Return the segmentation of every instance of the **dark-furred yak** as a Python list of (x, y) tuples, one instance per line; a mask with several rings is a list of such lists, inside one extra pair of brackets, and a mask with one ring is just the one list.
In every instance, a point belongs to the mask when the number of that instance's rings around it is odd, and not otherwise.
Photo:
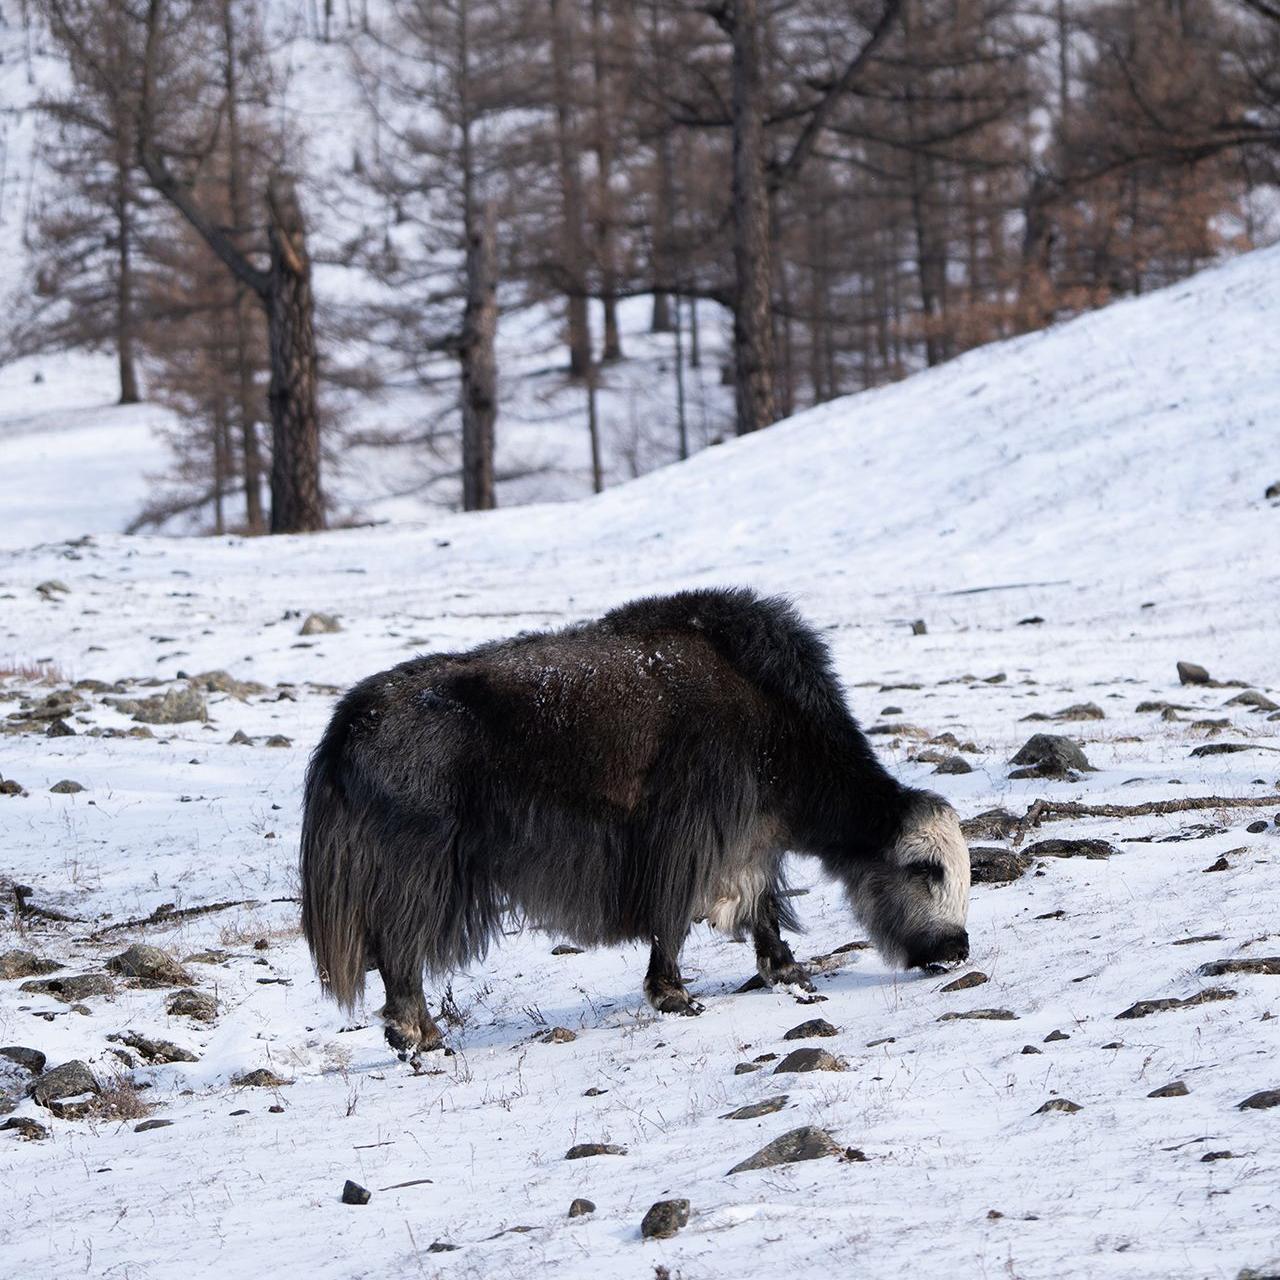
[(587, 946), (644, 940), (652, 947), (644, 994), (658, 1011), (692, 1014), (702, 1011), (682, 982), (677, 959), (691, 924), (700, 918), (735, 936), (753, 935), (759, 973), (767, 983), (813, 988), (779, 931), (798, 927), (783, 892), (783, 852), (810, 854), (846, 886), (851, 905), (885, 959), (904, 968), (966, 959), (970, 859), (953, 809), (936, 794), (903, 786), (882, 767), (848, 709), (824, 643), (787, 602), (739, 590), (699, 590), (638, 600), (587, 623), (409, 661), (359, 682), (340, 701), (308, 771), (301, 847), (302, 921), (321, 982), (347, 1008), (361, 996), (368, 967), (382, 971), (387, 1039), (405, 1057), (440, 1045), (442, 1036), (423, 999), (423, 974), (446, 975), (483, 955), (507, 913)]

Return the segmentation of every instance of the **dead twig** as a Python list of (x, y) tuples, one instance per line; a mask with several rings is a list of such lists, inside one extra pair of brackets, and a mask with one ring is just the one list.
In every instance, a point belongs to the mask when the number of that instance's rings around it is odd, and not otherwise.
[(1037, 799), (1029, 807), (1012, 836), (1012, 844), (1016, 847), (1021, 843), (1028, 831), (1039, 826), (1042, 822), (1068, 818), (1105, 817), (1123, 818), (1207, 809), (1256, 808), (1280, 806), (1280, 793), (1263, 796), (1243, 797), (1196, 797), (1147, 802), (1135, 805), (1100, 804), (1090, 805), (1074, 802)]

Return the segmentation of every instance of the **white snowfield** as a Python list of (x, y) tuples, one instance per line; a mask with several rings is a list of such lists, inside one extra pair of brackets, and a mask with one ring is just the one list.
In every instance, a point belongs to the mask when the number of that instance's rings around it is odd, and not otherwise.
[[(1238, 1105), (1280, 1085), (1280, 975), (1200, 973), (1211, 962), (1280, 956), (1280, 720), (1221, 686), (1178, 686), (1175, 661), (1191, 659), (1280, 703), (1280, 511), (1262, 495), (1280, 476), (1280, 252), (1272, 249), (1045, 334), (987, 349), (900, 385), (832, 404), (589, 501), (293, 539), (187, 541), (106, 536), (0, 552), (0, 655), (16, 664), (48, 660), (68, 679), (129, 680), (133, 697), (183, 686), (177, 675), (220, 668), (267, 691), (209, 695), (209, 724), (156, 725), (153, 739), (90, 735), (133, 723), (90, 690), (68, 737), (0, 733), (0, 773), (27, 793), (0, 797), (0, 874), (32, 888), (30, 903), (77, 920), (0, 919), (0, 950), (23, 947), (88, 974), (136, 940), (166, 948), (219, 1003), (212, 1024), (164, 1012), (170, 989), (129, 986), (71, 1005), (0, 981), (0, 1042), (86, 1062), (105, 1085), (122, 1076), (169, 1126), (136, 1132), (137, 1119), (59, 1119), (26, 1098), (14, 1110), (51, 1130), (43, 1142), (0, 1131), (0, 1270), (15, 1277), (655, 1277), (1227, 1277), (1280, 1274), (1280, 1111)], [(1276, 798), (1275, 806), (1049, 821), (1025, 837), (1107, 840), (1111, 858), (1037, 856), (1021, 880), (973, 887), (970, 963), (945, 977), (893, 973), (868, 949), (840, 953), (815, 976), (824, 1002), (802, 1008), (789, 993), (734, 991), (753, 973), (752, 949), (695, 926), (682, 966), (707, 1012), (691, 1019), (653, 1015), (639, 993), (648, 952), (640, 946), (552, 956), (558, 938), (520, 931), (451, 985), (450, 1056), (430, 1055), (420, 1076), (391, 1056), (377, 1024), (378, 979), (354, 1022), (323, 1000), (297, 929), (295, 862), (303, 768), (341, 686), (411, 655), (577, 619), (644, 592), (735, 583), (790, 595), (828, 637), (859, 720), (953, 734), (973, 772), (935, 777), (910, 729), (873, 737), (899, 777), (944, 792), (965, 819), (999, 804), (1020, 816), (1036, 797), (1120, 805), (1204, 796)], [(864, 937), (837, 890), (799, 857), (792, 867), (804, 960)], [(1072, 735), (1097, 769), (1072, 781), (1009, 778), (1011, 755), (1037, 731)], [(846, 1155), (728, 1175), (766, 1142), (806, 1124), (826, 1130)], [(108, 1035), (171, 1039), (199, 1061), (126, 1068)], [(644, 1211), (669, 1197), (689, 1200), (689, 1222), (673, 1239), (641, 1239)], [(828, 1049), (845, 1070), (775, 1075), (781, 1056), (801, 1046)], [(1129, 1006), (1221, 988), (1235, 994), (1118, 1021)], [(337, 613), (343, 631), (300, 638), (302, 614)], [(159, 924), (128, 924), (157, 910), (241, 903)], [(788, 1029), (819, 1016), (838, 1030), (826, 1039), (783, 1040)], [(1088, 701), (1104, 719), (1022, 723)], [(723, 1119), (731, 1110), (785, 1094), (782, 1109), (755, 1119)], [(28, 677), (0, 684), (0, 715), (18, 711)], [(613, 1143), (626, 1152), (565, 1160), (577, 1143)], [(231, 1079), (261, 1067), (288, 1084), (238, 1087)], [(46, 480), (76, 490), (67, 461), (52, 455)], [(365, 1206), (340, 1202), (346, 1178), (373, 1192)], [(974, 969), (990, 981), (948, 993), (947, 982)], [(575, 1196), (595, 1202), (594, 1214), (568, 1218)], [(980, 1009), (1011, 1017), (941, 1020)], [(1202, 744), (1245, 748), (1196, 758)], [(1178, 704), (1168, 720), (1142, 701)], [(1148, 1096), (1179, 1081), (1183, 1096)]]

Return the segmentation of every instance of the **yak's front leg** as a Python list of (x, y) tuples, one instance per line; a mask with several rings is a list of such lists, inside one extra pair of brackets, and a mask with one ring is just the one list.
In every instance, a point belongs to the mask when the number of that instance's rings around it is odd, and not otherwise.
[(421, 1053), (442, 1047), (444, 1037), (428, 1010), (423, 990), (421, 960), (402, 957), (391, 960), (378, 959), (386, 993), (386, 1003), (381, 1011), (388, 1043), (403, 1061), (416, 1061)]
[(704, 1006), (691, 997), (680, 975), (678, 962), (680, 942), (672, 943), (655, 936), (652, 944), (650, 961), (644, 984), (645, 996), (652, 1007), (660, 1012), (694, 1016), (703, 1012)]
[(762, 980), (770, 987), (777, 985), (797, 987), (806, 992), (813, 992), (815, 988), (805, 968), (796, 960), (790, 947), (780, 935), (778, 903), (773, 892), (766, 892), (758, 899), (752, 929), (757, 959), (757, 970)]

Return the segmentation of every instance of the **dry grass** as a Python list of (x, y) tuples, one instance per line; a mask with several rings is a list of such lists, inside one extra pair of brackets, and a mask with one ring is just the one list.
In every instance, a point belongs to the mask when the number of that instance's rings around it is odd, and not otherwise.
[(70, 683), (70, 679), (58, 664), (53, 662), (34, 661), (12, 658), (0, 658), (0, 681), (16, 680), (26, 683), (53, 685)]
[(268, 928), (248, 922), (237, 922), (224, 925), (220, 931), (219, 937), (222, 944), (229, 947), (242, 946), (253, 946), (264, 941), (269, 944), (293, 942), (302, 936), (301, 924), (276, 926)]
[(155, 1104), (147, 1103), (138, 1087), (128, 1075), (118, 1074), (102, 1085), (97, 1106), (98, 1115), (103, 1119), (124, 1121), (146, 1118), (155, 1108)]

